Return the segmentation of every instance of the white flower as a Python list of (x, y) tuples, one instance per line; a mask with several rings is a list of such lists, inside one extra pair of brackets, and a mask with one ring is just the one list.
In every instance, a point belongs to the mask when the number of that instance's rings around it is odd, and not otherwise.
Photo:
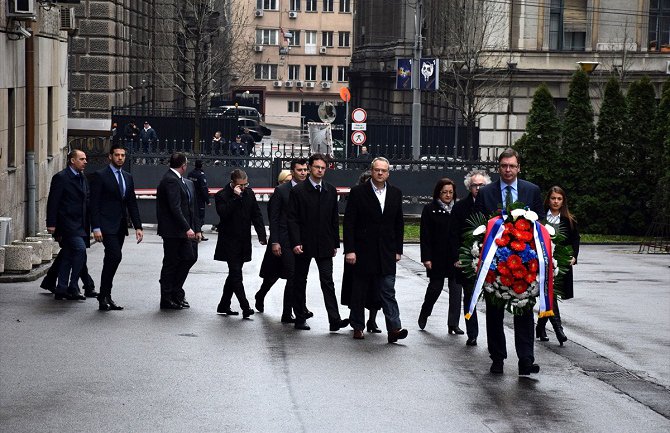
[(478, 236), (485, 233), (486, 229), (485, 225), (480, 225), (472, 232), (473, 236)]
[(526, 212), (524, 209), (515, 209), (511, 211), (511, 214), (514, 219), (516, 219), (521, 216), (524, 216)]
[(551, 237), (554, 237), (556, 233), (555, 228), (550, 224), (545, 224), (544, 226), (547, 231)]
[(480, 248), (478, 242), (474, 242), (471, 249), (471, 253), (473, 257), (478, 258), (480, 254)]
[(538, 220), (538, 214), (531, 210), (526, 210), (524, 213), (524, 218), (532, 222), (534, 222)]
[(523, 307), (528, 303), (528, 299), (524, 299), (519, 301), (518, 301), (517, 305), (519, 308)]
[(511, 297), (509, 293), (506, 292), (501, 295), (503, 300), (509, 300)]

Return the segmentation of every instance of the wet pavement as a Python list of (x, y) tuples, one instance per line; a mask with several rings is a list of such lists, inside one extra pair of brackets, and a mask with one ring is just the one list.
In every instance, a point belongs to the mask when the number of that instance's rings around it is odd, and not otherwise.
[[(280, 322), (283, 281), (276, 284), (266, 299), (265, 313), (257, 313), (248, 320), (215, 314), (226, 272), (226, 264), (212, 260), (217, 234), (200, 244), (199, 259), (184, 286), (192, 308), (181, 311), (160, 311), (158, 278), (162, 256), (161, 239), (148, 229), (143, 244), (127, 241), (112, 295), (126, 309), (122, 311), (99, 312), (96, 301), (56, 301), (35, 282), (0, 284), (0, 431), (15, 432), (159, 432), (283, 431), (316, 432), (344, 431), (575, 432), (670, 432), (670, 258), (666, 255), (639, 255), (635, 246), (583, 246), (575, 273), (575, 298), (560, 304), (568, 342), (560, 348), (549, 328), (550, 343), (536, 343), (536, 359), (542, 370), (534, 379), (518, 377), (510, 317), (505, 320), (509, 356), (503, 376), (490, 376), (485, 334), (485, 315), (480, 313), (480, 335), (477, 347), (465, 347), (465, 336), (446, 335), (447, 293), (441, 295), (424, 332), (415, 324), (427, 283), (416, 245), (408, 245), (399, 266), (396, 287), (403, 323), (410, 335), (399, 344), (386, 344), (386, 334), (366, 334), (364, 341), (353, 340), (351, 328), (330, 334), (314, 265), (308, 283), (308, 306), (316, 315), (309, 321), (312, 331), (298, 331)], [(243, 268), (249, 300), (261, 284), (258, 274), (264, 247), (254, 244), (254, 260)], [(102, 244), (89, 249), (89, 266), (97, 284), (103, 257)], [(342, 255), (335, 258), (335, 283), (340, 291)], [(341, 305), (342, 316), (349, 311)]]

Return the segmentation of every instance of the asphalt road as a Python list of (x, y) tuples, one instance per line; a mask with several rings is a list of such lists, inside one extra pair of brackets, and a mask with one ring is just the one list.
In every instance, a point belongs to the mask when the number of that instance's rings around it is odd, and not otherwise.
[[(99, 312), (96, 301), (56, 301), (35, 282), (0, 284), (0, 432), (280, 432), (382, 431), (387, 432), (657, 432), (670, 431), (670, 261), (667, 256), (634, 254), (636, 247), (584, 246), (575, 273), (576, 298), (560, 305), (569, 342), (561, 348), (550, 331), (550, 343), (536, 343), (536, 359), (542, 370), (534, 380), (517, 376), (511, 320), (507, 320), (508, 358), (503, 376), (490, 376), (486, 346), (484, 314), (480, 314), (480, 345), (466, 348), (464, 336), (446, 335), (447, 292), (440, 297), (424, 332), (415, 324), (427, 282), (418, 260), (418, 246), (409, 245), (399, 267), (396, 287), (404, 326), (409, 329), (409, 337), (400, 344), (386, 344), (386, 334), (367, 334), (364, 341), (353, 341), (351, 328), (330, 334), (314, 265), (308, 285), (308, 305), (315, 315), (309, 322), (313, 330), (300, 332), (280, 323), (282, 283), (268, 294), (265, 312), (246, 320), (214, 313), (226, 274), (226, 264), (212, 261), (216, 235), (200, 245), (200, 257), (185, 285), (191, 310), (160, 312), (158, 276), (162, 257), (161, 239), (148, 230), (144, 243), (126, 242), (123, 261), (116, 276), (113, 298), (127, 309), (117, 312)], [(245, 265), (244, 276), (249, 300), (260, 285), (258, 274), (263, 247), (254, 245), (254, 261)], [(89, 265), (97, 284), (103, 256), (102, 244), (89, 249)], [(341, 282), (342, 256), (335, 258), (336, 287)]]

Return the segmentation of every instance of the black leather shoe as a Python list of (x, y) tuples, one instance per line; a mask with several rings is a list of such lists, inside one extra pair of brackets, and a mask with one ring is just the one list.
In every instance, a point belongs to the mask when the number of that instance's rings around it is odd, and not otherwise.
[(175, 302), (179, 304), (184, 308), (190, 308), (190, 304), (184, 299), (183, 299), (178, 302)]
[(401, 339), (407, 338), (408, 332), (406, 329), (397, 329), (389, 332), (388, 337), (388, 342), (390, 343), (394, 343)]
[(349, 319), (341, 319), (341, 320), (334, 322), (330, 324), (330, 331), (333, 332), (337, 331), (349, 325)]
[(314, 315), (314, 313), (308, 310), (305, 310), (305, 317), (308, 319), (313, 317)]
[(535, 364), (531, 364), (529, 365), (519, 365), (519, 375), (523, 376), (527, 376), (531, 374), (535, 374), (539, 373), (540, 369), (539, 365)]
[(231, 316), (237, 315), (240, 313), (239, 312), (231, 310), (230, 308), (223, 308), (222, 306), (218, 306), (217, 309), (217, 313), (221, 314), (225, 314)]
[(503, 374), (504, 370), (503, 369), (504, 364), (502, 360), (498, 361), (494, 360), (490, 368), (490, 373), (493, 374), (499, 375)]
[(353, 339), (360, 340), (365, 339), (364, 334), (362, 330), (354, 330)]
[(69, 295), (65, 294), (55, 293), (55, 295), (54, 299), (57, 300), (65, 300), (69, 299)]
[(563, 346), (563, 343), (567, 341), (568, 339), (567, 337), (561, 328), (555, 328), (555, 333), (560, 346)]
[(162, 301), (160, 304), (160, 309), (165, 310), (180, 310), (184, 308), (181, 305), (176, 303), (172, 301)]
[(295, 318), (291, 316), (282, 316), (281, 319), (281, 323), (287, 324), (291, 323), (295, 323)]
[(208, 241), (209, 239), (203, 236), (201, 237), (201, 241)]
[(465, 332), (458, 327), (459, 326), (449, 326), (448, 329), (448, 334), (463, 335), (464, 333)]
[(264, 311), (264, 299), (257, 296), (255, 298), (255, 308), (259, 313), (263, 313)]
[(89, 289), (91, 290), (85, 290), (84, 296), (87, 297), (96, 297), (96, 299), (99, 295), (100, 294), (93, 289)]
[(40, 288), (50, 291), (51, 293), (55, 293), (55, 286), (49, 286), (45, 283), (44, 279), (40, 285)]
[(477, 342), (476, 338), (468, 338), (466, 342), (466, 345), (469, 346), (477, 346)]
[(300, 330), (310, 330), (311, 328), (304, 322), (298, 323), (296, 322), (294, 326), (295, 329)]
[(542, 327), (538, 325), (537, 327), (536, 325), (536, 338), (544, 342), (549, 341), (549, 339), (546, 333), (546, 329), (543, 325)]
[(254, 309), (250, 308), (243, 310), (243, 318), (246, 319), (253, 315), (254, 315), (255, 312)]
[(424, 330), (427, 323), (427, 316), (420, 314), (418, 321), (419, 328), (422, 330)]
[(66, 299), (71, 300), (86, 300), (86, 296), (85, 296), (80, 293), (74, 293), (72, 294), (67, 294), (67, 295)]
[(103, 311), (107, 311), (111, 309), (110, 306), (107, 301), (106, 297), (99, 296), (98, 298), (99, 306), (99, 310)]
[(108, 305), (110, 310), (118, 310), (116, 311), (122, 310), (125, 308), (122, 306), (117, 305), (112, 299), (110, 296), (106, 297), (106, 302)]
[(368, 321), (366, 324), (367, 332), (372, 333), (381, 333), (382, 331), (378, 328), (376, 323), (372, 321)]

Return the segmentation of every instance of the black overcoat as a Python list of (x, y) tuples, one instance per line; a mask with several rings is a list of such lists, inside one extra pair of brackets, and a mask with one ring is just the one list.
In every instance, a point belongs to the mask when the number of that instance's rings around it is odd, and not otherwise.
[(306, 257), (320, 258), (333, 257), (334, 250), (339, 248), (339, 227), (337, 195), (336, 187), (322, 180), (322, 188), (320, 192), (315, 189), (308, 178), (291, 189), (289, 197), (288, 217), (287, 221), (291, 248), (301, 244)]
[(90, 211), (89, 207), (90, 193), (89, 183), (82, 172), (78, 177), (72, 171), (68, 165), (64, 170), (60, 171), (52, 177), (47, 203), (47, 210), (46, 227), (55, 227), (54, 238), (80, 236), (84, 238), (86, 245), (90, 247)]
[(432, 201), (434, 202), (425, 205), (421, 215), (420, 230), (420, 240), (421, 262), (432, 261), (432, 269), (426, 271), (429, 278), (451, 278), (456, 276), (456, 269), (454, 264), (458, 259), (459, 238), (458, 229), (458, 224), (454, 215), (441, 207), (437, 200)]

